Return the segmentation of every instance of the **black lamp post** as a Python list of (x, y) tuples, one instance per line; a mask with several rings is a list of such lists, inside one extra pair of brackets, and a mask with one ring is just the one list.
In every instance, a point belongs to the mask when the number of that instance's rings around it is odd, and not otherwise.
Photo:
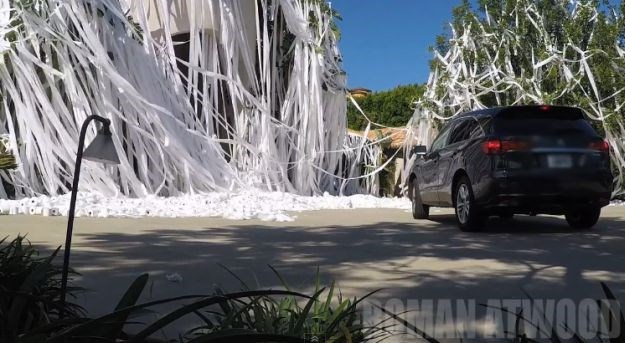
[[(96, 115), (90, 115), (83, 123), (80, 133), (72, 187), (70, 205), (68, 215), (68, 220), (65, 243), (61, 285), (61, 316), (63, 316), (65, 307), (69, 266), (70, 255), (73, 227), (75, 215), (75, 207), (81, 166), (83, 158), (89, 160), (103, 163), (116, 164), (120, 163), (112, 138), (112, 134), (110, 130), (110, 120)], [(85, 137), (89, 124), (94, 120), (100, 122), (102, 125), (95, 138), (87, 148), (83, 152)]]

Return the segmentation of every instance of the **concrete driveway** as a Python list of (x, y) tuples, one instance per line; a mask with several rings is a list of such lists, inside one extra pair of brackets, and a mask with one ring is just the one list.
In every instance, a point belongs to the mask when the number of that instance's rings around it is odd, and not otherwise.
[[(318, 266), (324, 280), (336, 280), (344, 294), (351, 296), (363, 295), (371, 290), (382, 288), (373, 298), (383, 303), (391, 299), (407, 302), (411, 299), (476, 299), (477, 303), (491, 298), (514, 299), (525, 298), (522, 288), (535, 298), (597, 298), (603, 296), (598, 281), (606, 281), (620, 300), (625, 300), (625, 207), (605, 208), (599, 224), (591, 231), (572, 231), (562, 218), (517, 216), (511, 221), (492, 219), (487, 229), (478, 233), (462, 233), (456, 227), (450, 210), (434, 210), (430, 221), (415, 221), (407, 211), (378, 209), (323, 211), (299, 213), (296, 222), (232, 221), (214, 218), (174, 219), (101, 219), (79, 218), (75, 225), (72, 265), (83, 276), (77, 283), (91, 290), (78, 300), (95, 314), (111, 310), (132, 280), (141, 273), (150, 273), (153, 282), (146, 297), (155, 298), (188, 293), (211, 293), (215, 284), (236, 292), (241, 288), (238, 281), (217, 264), (227, 265), (251, 286), (276, 287), (281, 284), (266, 265), (273, 265), (296, 290), (310, 290)], [(32, 242), (51, 248), (63, 244), (65, 232), (65, 217), (3, 216), (0, 220), (1, 235), (27, 234)], [(184, 279), (177, 283), (165, 279), (171, 273), (178, 273)]]

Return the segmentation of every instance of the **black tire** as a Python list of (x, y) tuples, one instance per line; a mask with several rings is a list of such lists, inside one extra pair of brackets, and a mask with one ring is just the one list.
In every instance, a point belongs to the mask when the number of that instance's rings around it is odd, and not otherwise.
[(601, 208), (593, 207), (570, 212), (565, 215), (566, 220), (571, 227), (577, 229), (589, 229), (595, 225), (598, 221), (601, 212)]
[(508, 212), (498, 213), (499, 218), (506, 220), (512, 220), (514, 217), (514, 213)]
[(463, 231), (473, 232), (482, 229), (486, 222), (487, 217), (482, 212), (475, 203), (473, 191), (469, 179), (465, 176), (460, 179), (456, 184), (453, 194), (453, 202), (458, 226)]
[(412, 203), (412, 213), (414, 219), (429, 219), (429, 206), (422, 203), (419, 188), (416, 180), (413, 180), (410, 184), (409, 191), (410, 189), (410, 196)]

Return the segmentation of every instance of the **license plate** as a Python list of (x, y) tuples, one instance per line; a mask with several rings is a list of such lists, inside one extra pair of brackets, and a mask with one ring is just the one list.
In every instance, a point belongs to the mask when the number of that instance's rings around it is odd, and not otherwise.
[(556, 154), (552, 155), (548, 155), (547, 158), (547, 164), (549, 168), (572, 168), (573, 166), (573, 160), (571, 155), (561, 154)]

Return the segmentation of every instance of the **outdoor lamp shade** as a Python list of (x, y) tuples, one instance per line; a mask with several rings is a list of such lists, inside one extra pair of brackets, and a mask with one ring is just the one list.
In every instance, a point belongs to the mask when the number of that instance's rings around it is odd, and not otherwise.
[(120, 163), (111, 134), (100, 131), (95, 138), (91, 143), (85, 150), (83, 154), (83, 158), (87, 160), (103, 163), (110, 164), (118, 164)]

